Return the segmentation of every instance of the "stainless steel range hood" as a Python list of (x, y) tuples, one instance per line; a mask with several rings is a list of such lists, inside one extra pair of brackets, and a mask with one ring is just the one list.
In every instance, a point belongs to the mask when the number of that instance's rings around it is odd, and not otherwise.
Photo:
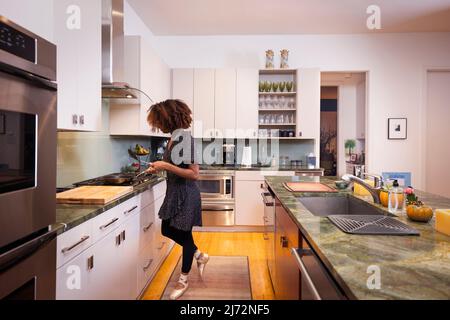
[(124, 46), (125, 42), (124, 33), (124, 0), (102, 0), (102, 98), (107, 99), (124, 100), (138, 100), (141, 94), (152, 100), (146, 93), (137, 88), (134, 88), (124, 81), (125, 75), (125, 65)]

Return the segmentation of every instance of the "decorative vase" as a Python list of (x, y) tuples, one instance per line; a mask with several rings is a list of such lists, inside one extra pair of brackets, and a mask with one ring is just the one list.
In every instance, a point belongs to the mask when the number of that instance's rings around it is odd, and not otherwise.
[(280, 92), (284, 92), (286, 88), (286, 81), (285, 83), (284, 81), (280, 83), (279, 86)]
[(264, 81), (260, 81), (259, 84), (259, 92), (264, 92), (265, 87), (265, 83)]
[(266, 53), (266, 68), (269, 69), (273, 69), (274, 67), (274, 54), (273, 50), (267, 50)]
[(285, 49), (284, 49), (280, 51), (281, 57), (280, 63), (280, 67), (281, 69), (285, 69), (289, 68), (288, 62), (289, 56), (289, 51)]

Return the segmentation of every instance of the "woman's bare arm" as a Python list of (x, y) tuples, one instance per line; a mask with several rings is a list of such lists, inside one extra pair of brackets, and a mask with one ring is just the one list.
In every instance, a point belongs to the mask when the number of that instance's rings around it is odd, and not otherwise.
[(191, 164), (188, 168), (184, 169), (164, 161), (158, 161), (151, 164), (151, 168), (147, 171), (151, 172), (156, 171), (156, 172), (164, 170), (169, 171), (183, 178), (191, 180), (198, 180), (199, 176), (199, 165), (195, 164)]

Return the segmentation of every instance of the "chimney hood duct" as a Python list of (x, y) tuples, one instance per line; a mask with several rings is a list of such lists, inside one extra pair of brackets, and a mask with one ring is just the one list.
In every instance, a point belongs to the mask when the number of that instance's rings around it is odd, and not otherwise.
[(134, 88), (124, 81), (124, 70), (125, 66), (124, 47), (124, 0), (102, 0), (102, 98), (105, 99), (129, 100), (138, 99), (142, 93), (145, 96), (153, 103), (152, 99), (144, 92), (137, 88)]

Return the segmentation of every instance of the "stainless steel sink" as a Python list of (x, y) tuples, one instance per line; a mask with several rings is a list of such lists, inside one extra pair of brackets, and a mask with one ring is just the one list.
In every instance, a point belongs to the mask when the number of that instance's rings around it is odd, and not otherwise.
[(318, 216), (343, 215), (382, 215), (395, 216), (385, 211), (378, 208), (362, 200), (356, 198), (350, 195), (341, 195), (337, 196), (322, 196), (300, 197), (296, 197), (313, 215)]

